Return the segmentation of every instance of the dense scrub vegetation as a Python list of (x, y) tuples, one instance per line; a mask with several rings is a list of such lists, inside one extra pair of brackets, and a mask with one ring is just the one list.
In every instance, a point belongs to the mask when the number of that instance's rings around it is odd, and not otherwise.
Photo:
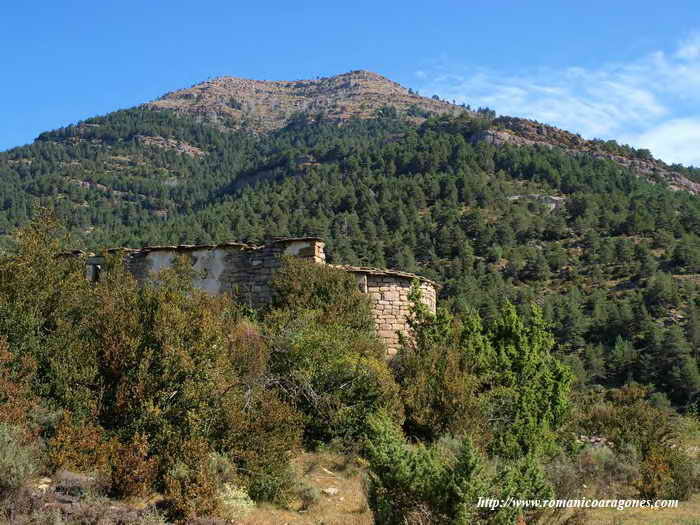
[[(366, 297), (357, 290), (354, 279), (344, 272), (288, 264), (289, 278), (317, 272), (318, 298), (279, 288), (279, 307), (259, 318), (227, 296), (211, 296), (191, 288), (191, 269), (185, 259), (175, 269), (160, 273), (156, 282), (139, 287), (117, 259), (112, 261), (97, 285), (84, 280), (84, 260), (72, 257), (56, 258), (60, 246), (50, 217), (20, 233), (17, 254), (0, 262), (0, 324), (2, 392), (0, 396), (0, 486), (4, 497), (41, 470), (69, 469), (96, 472), (114, 497), (144, 496), (158, 490), (165, 496), (161, 506), (170, 517), (181, 519), (197, 514), (226, 514), (219, 496), (225, 484), (234, 485), (254, 499), (284, 503), (296, 488), (288, 460), (302, 445), (341, 439), (350, 441), (364, 435), (364, 419), (381, 408), (395, 413), (398, 422), (401, 414), (396, 385), (383, 358), (385, 351), (374, 335)], [(42, 447), (41, 462), (33, 449)]]
[[(682, 439), (699, 428), (696, 416), (679, 416), (647, 387), (632, 384), (620, 389), (574, 389), (574, 374), (555, 353), (555, 340), (539, 306), (531, 304), (522, 315), (507, 301), (490, 320), (473, 311), (453, 314), (441, 308), (436, 316), (425, 309), (415, 287), (411, 329), (391, 365), (384, 360), (385, 350), (374, 334), (367, 300), (350, 274), (296, 259), (287, 260), (275, 279), (278, 300), (268, 309), (256, 312), (237, 304), (233, 296), (211, 296), (191, 288), (191, 265), (186, 257), (145, 285), (139, 287), (116, 258), (109, 262), (98, 284), (87, 283), (80, 257), (55, 257), (65, 240), (49, 215), (17, 234), (17, 253), (0, 261), (0, 502), (5, 516), (16, 515), (23, 488), (34, 476), (64, 470), (92, 473), (104, 493), (116, 498), (145, 498), (159, 492), (158, 512), (178, 521), (206, 515), (233, 518), (241, 512), (240, 504), (231, 504), (231, 494), (284, 506), (308, 496), (290, 467), (290, 459), (301, 450), (329, 447), (366, 458), (369, 471), (368, 501), (378, 523), (512, 523), (518, 517), (558, 519), (555, 511), (476, 507), (479, 497), (526, 499), (591, 495), (686, 499), (698, 488), (698, 474)], [(606, 447), (588, 447), (578, 435), (606, 436)]]

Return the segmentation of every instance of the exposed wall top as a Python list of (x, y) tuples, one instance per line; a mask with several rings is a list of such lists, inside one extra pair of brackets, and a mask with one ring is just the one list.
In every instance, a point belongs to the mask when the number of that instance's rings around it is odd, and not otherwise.
[[(116, 247), (100, 250), (99, 254), (126, 252), (131, 253), (161, 251), (176, 251), (185, 252), (209, 249), (226, 248), (238, 248), (242, 250), (259, 250), (277, 244), (291, 244), (297, 242), (310, 241), (323, 242), (323, 238), (307, 236), (308, 237), (301, 237), (275, 238), (265, 244), (259, 245), (235, 241), (231, 241), (215, 244), (207, 244), (191, 245), (187, 244), (177, 245), (161, 245), (147, 246), (140, 248)], [(93, 252), (89, 252), (81, 250), (70, 250), (72, 251), (62, 252), (57, 256), (92, 256), (97, 255)]]
[(329, 267), (340, 269), (352, 273), (372, 275), (381, 275), (399, 277), (410, 279), (416, 279), (422, 282), (428, 283), (437, 288), (441, 288), (442, 285), (432, 280), (422, 276), (407, 272), (396, 270), (375, 268), (373, 267), (362, 267), (346, 265), (334, 265), (328, 264)]
[[(291, 237), (285, 238), (274, 239), (262, 245), (259, 245), (235, 241), (231, 241), (215, 244), (187, 245), (164, 245), (148, 246), (132, 251), (141, 251), (145, 252), (158, 251), (180, 251), (184, 252), (201, 250), (206, 249), (229, 248), (238, 248), (242, 250), (258, 250), (276, 244), (290, 244), (298, 242), (310, 241), (317, 242), (323, 242), (323, 239), (316, 237)], [(120, 250), (118, 248), (110, 250)]]
[[(237, 249), (241, 251), (256, 251), (280, 245), (284, 254), (297, 255), (298, 243), (308, 242), (323, 243), (323, 239), (313, 236), (299, 237), (275, 238), (266, 243), (261, 245), (232, 241), (215, 244), (205, 244), (191, 245), (187, 244), (175, 245), (162, 245), (146, 246), (138, 249), (123, 247), (110, 248), (102, 250), (97, 254), (80, 250), (75, 250), (58, 254), (58, 256), (80, 256), (93, 257), (105, 254), (124, 253), (134, 256), (145, 255), (152, 252), (162, 251), (188, 253), (193, 251), (222, 249)], [(370, 275), (380, 275), (398, 277), (408, 279), (415, 279), (432, 285), (436, 288), (441, 288), (440, 284), (425, 277), (404, 271), (371, 267), (343, 265), (328, 265), (328, 266), (352, 273)]]

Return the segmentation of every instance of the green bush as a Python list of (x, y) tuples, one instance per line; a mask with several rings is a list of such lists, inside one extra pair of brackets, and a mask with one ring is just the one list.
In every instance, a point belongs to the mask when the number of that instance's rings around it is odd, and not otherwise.
[(319, 312), (319, 322), (326, 324), (339, 324), (363, 332), (372, 331), (374, 327), (369, 298), (359, 290), (355, 276), (350, 273), (331, 267), (292, 257), (285, 257), (281, 267), (276, 271), (272, 283), (275, 294), (274, 306), (279, 310), (307, 311), (311, 310)]
[(37, 408), (38, 402), (32, 388), (32, 384), (36, 370), (36, 362), (28, 355), (20, 356), (11, 352), (5, 338), (0, 335), (0, 422), (16, 425), (23, 425), (26, 430), (30, 430), (30, 418), (38, 413)]
[(380, 410), (386, 410), (393, 414), (396, 420), (401, 420), (401, 403), (398, 390), (384, 357), (384, 349), (374, 335), (338, 323), (328, 324), (321, 320), (318, 312), (295, 312), (287, 310), (278, 312), (268, 318), (271, 353), (270, 369), (281, 386), (287, 400), (304, 414), (304, 439), (308, 446), (337, 439), (351, 444), (364, 434), (366, 417)]
[(435, 316), (421, 303), (419, 289), (414, 285), (410, 296), (412, 300), (411, 338), (404, 338), (394, 365), (406, 408), (406, 429), (412, 435), (433, 440), (445, 432), (456, 434), (467, 433), (481, 436), (484, 442), (488, 441), (490, 454), (514, 458), (536, 453), (550, 452), (556, 447), (557, 433), (568, 417), (568, 398), (573, 374), (550, 352), (555, 342), (538, 308), (533, 305), (531, 318), (526, 322), (509, 302), (503, 307), (489, 327), (485, 327), (477, 313), (454, 318), (442, 309)]
[(679, 447), (675, 447), (667, 451), (666, 458), (669, 466), (672, 482), (668, 494), (661, 496), (667, 499), (677, 499), (683, 501), (687, 501), (700, 487), (700, 472), (698, 468), (696, 460), (690, 456), (687, 452)]
[(149, 448), (145, 435), (136, 435), (131, 442), (126, 444), (114, 443), (110, 459), (111, 477), (111, 489), (114, 495), (121, 498), (131, 496), (147, 496), (153, 487), (157, 470), (157, 458), (148, 456)]
[(413, 447), (407, 443), (399, 427), (386, 417), (372, 416), (369, 421), (370, 431), (367, 442), (366, 452), (370, 465), (368, 500), (378, 524), (398, 524), (411, 523), (419, 514), (428, 517), (429, 523), (470, 524), (482, 523), (480, 514), (475, 505), (478, 497), (488, 493), (482, 470), (481, 460), (467, 439), (462, 443), (457, 458), (448, 458), (439, 453), (444, 449), (436, 447), (428, 448), (420, 444)]
[(638, 491), (640, 497), (650, 499), (669, 499), (688, 500), (697, 489), (699, 485), (698, 473), (694, 458), (690, 457), (686, 451), (676, 446), (658, 446), (649, 451), (641, 464), (640, 473), (634, 484)]
[(476, 315), (468, 316), (461, 323), (453, 318), (443, 309), (438, 310), (437, 315), (432, 315), (420, 300), (420, 290), (414, 285), (409, 296), (413, 302), (410, 320), (411, 337), (401, 337), (401, 346), (392, 364), (405, 408), (406, 419), (404, 427), (409, 435), (432, 441), (444, 434), (462, 434), (467, 433), (487, 439), (487, 429), (478, 395), (483, 381), (475, 374), (480, 356), (488, 352), (488, 342), (483, 334), (480, 318)]
[[(229, 457), (243, 486), (276, 479), (276, 489), (258, 492), (273, 500), (291, 484), (286, 480), (290, 455), (299, 445), (302, 426), (298, 411), (280, 399), (273, 383), (269, 381), (269, 348), (256, 325), (243, 317), (245, 312), (226, 295), (214, 296), (193, 289), (191, 261), (184, 257), (150, 283), (137, 284), (117, 255), (106, 260), (99, 283), (88, 283), (84, 276), (84, 261), (79, 257), (57, 257), (56, 232), (49, 223), (35, 225), (21, 233), (17, 257), (0, 259), (0, 372), (9, 369), (14, 373), (1, 376), (0, 421), (22, 419), (37, 406), (63, 414), (60, 424), (45, 433), (49, 446), (48, 455), (52, 466), (98, 471), (111, 478), (114, 494), (123, 496), (168, 490), (174, 502), (172, 515), (183, 516), (209, 511), (211, 495), (190, 493), (198, 487), (206, 492), (210, 486), (190, 471), (183, 480), (172, 474), (174, 466), (189, 464), (188, 450), (193, 447)], [(24, 395), (28, 392), (39, 393), (39, 400)], [(191, 500), (187, 505), (176, 503), (183, 498)], [(216, 481), (213, 491), (221, 489)]]
[(210, 460), (211, 452), (208, 444), (201, 440), (192, 440), (183, 444), (182, 454), (177, 462), (170, 469), (165, 477), (165, 506), (169, 518), (178, 520), (191, 519), (198, 515), (203, 516), (216, 515), (221, 509), (221, 501), (219, 497), (219, 486)]
[(39, 472), (40, 467), (37, 448), (26, 443), (26, 437), (19, 428), (0, 422), (0, 496), (19, 488), (33, 476)]
[(634, 498), (637, 493), (632, 484), (640, 477), (640, 463), (638, 455), (633, 449), (614, 450), (607, 446), (596, 447), (587, 445), (580, 449), (569, 454), (562, 453), (551, 459), (545, 466), (545, 470), (552, 485), (557, 498), (570, 499), (590, 495), (602, 498)]
[(671, 411), (653, 406), (649, 401), (650, 389), (637, 385), (628, 385), (619, 389), (612, 389), (600, 392), (593, 391), (580, 395), (576, 398), (576, 409), (574, 413), (574, 427), (578, 434), (604, 437), (613, 443), (618, 448), (632, 447), (642, 460), (659, 446), (670, 446), (675, 433), (674, 426), (676, 417)]
[(242, 486), (246, 488), (251, 498), (257, 501), (285, 501), (292, 489), (294, 480), (290, 475), (291, 470), (289, 462), (291, 455), (299, 450), (302, 427), (301, 413), (284, 401), (273, 391), (256, 386), (241, 392), (219, 410), (217, 427), (211, 442), (237, 466)]
[(654, 406), (650, 389), (637, 385), (628, 385), (622, 388), (589, 393), (578, 400), (576, 424), (579, 433), (604, 437), (613, 442), (618, 455), (625, 450), (639, 458), (639, 471), (636, 479), (631, 480), (641, 496), (647, 498), (686, 499), (697, 489), (699, 478), (692, 459), (684, 448), (678, 445), (681, 421), (677, 414), (667, 408)]
[(536, 305), (532, 306), (530, 318), (526, 321), (510, 303), (506, 303), (488, 330), (487, 336), (492, 346), (492, 359), (487, 359), (486, 364), (480, 371), (490, 385), (484, 401), (494, 437), (489, 446), (490, 453), (507, 457), (515, 458), (531, 454), (552, 453), (557, 447), (558, 433), (569, 416), (569, 396), (573, 375), (551, 352), (554, 345), (554, 339), (543, 318), (541, 311)]
[(294, 473), (289, 467), (281, 469), (270, 466), (259, 465), (259, 469), (249, 483), (247, 491), (251, 499), (255, 501), (266, 501), (286, 505), (289, 501), (292, 494), (294, 483)]
[[(410, 445), (398, 426), (382, 414), (370, 417), (366, 449), (370, 469), (368, 489), (368, 501), (378, 524), (420, 523), (468, 525), (514, 523), (522, 511), (516, 508), (481, 508), (476, 506), (480, 497), (504, 499), (511, 497), (519, 499), (547, 499), (552, 497), (553, 492), (536, 457), (531, 455), (490, 467), (468, 438), (441, 440), (429, 447), (422, 444)], [(526, 511), (527, 516), (537, 516), (540, 511)]]

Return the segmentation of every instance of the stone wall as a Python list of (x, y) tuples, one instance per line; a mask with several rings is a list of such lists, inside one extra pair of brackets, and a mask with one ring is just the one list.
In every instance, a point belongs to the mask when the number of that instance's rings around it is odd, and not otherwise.
[(138, 281), (143, 281), (163, 269), (171, 267), (177, 257), (184, 255), (192, 259), (192, 266), (196, 273), (193, 285), (212, 294), (230, 292), (251, 307), (260, 307), (272, 301), (271, 281), (273, 273), (281, 265), (281, 256), (288, 255), (308, 259), (318, 263), (325, 263), (324, 243), (318, 239), (306, 238), (303, 239), (286, 239), (272, 242), (262, 246), (251, 245), (240, 243), (228, 243), (217, 245), (193, 246), (162, 246), (150, 247), (129, 253), (126, 258), (127, 267)]
[[(410, 313), (410, 303), (408, 295), (412, 281), (406, 277), (391, 275), (367, 275), (367, 288), (370, 295), (373, 307), (373, 313), (378, 334), (386, 342), (388, 355), (392, 358), (398, 349), (399, 343), (398, 332), (408, 333), (408, 326), (407, 319)], [(436, 291), (434, 286), (430, 283), (423, 281), (420, 286), (423, 301), (430, 309), (434, 313), (436, 309)]]
[[(229, 292), (249, 306), (257, 308), (269, 303), (272, 299), (271, 281), (274, 271), (281, 265), (281, 256), (288, 255), (307, 259), (325, 265), (324, 242), (316, 238), (295, 238), (277, 240), (261, 246), (238, 243), (227, 243), (215, 245), (203, 245), (157, 246), (123, 251), (127, 268), (139, 282), (143, 282), (161, 270), (171, 267), (176, 258), (183, 255), (191, 258), (193, 269), (198, 273), (193, 285), (214, 294)], [(372, 310), (378, 334), (386, 343), (389, 357), (393, 356), (399, 347), (397, 331), (406, 332), (408, 328), (406, 319), (410, 312), (408, 294), (412, 282), (417, 278), (420, 282), (423, 300), (434, 313), (436, 305), (436, 283), (405, 272), (362, 267), (334, 266), (356, 276), (360, 290), (371, 295)], [(102, 257), (89, 257), (86, 274), (92, 281), (98, 277)]]
[(339, 265), (334, 267), (356, 274), (359, 289), (363, 292), (369, 294), (372, 306), (372, 311), (378, 335), (383, 339), (387, 347), (387, 353), (390, 358), (396, 354), (399, 346), (399, 339), (398, 332), (407, 334), (409, 330), (407, 319), (410, 314), (411, 304), (408, 297), (412, 283), (416, 280), (420, 282), (421, 298), (432, 313), (436, 312), (437, 289), (438, 285), (433, 281), (405, 272), (362, 267), (343, 266)]

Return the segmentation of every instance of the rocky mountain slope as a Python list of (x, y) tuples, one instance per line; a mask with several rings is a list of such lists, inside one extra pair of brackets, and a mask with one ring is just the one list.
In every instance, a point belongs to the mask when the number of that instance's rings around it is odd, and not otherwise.
[[(424, 97), (378, 74), (363, 70), (358, 70), (336, 76), (296, 81), (263, 81), (232, 77), (220, 77), (168, 94), (148, 104), (151, 108), (168, 110), (187, 115), (231, 129), (243, 129), (257, 133), (269, 132), (283, 127), (303, 113), (308, 121), (319, 119), (342, 122), (354, 117), (364, 119), (374, 118), (382, 108), (393, 107), (414, 124), (420, 124), (428, 115), (456, 115), (463, 114), (477, 118), (476, 113), (442, 100)], [(576, 134), (527, 119), (504, 116), (495, 120), (492, 127), (477, 139), (497, 145), (531, 146), (535, 145), (560, 148), (571, 154), (588, 154), (598, 158), (606, 158), (652, 181), (668, 183), (672, 188), (700, 195), (700, 183), (690, 179), (677, 169), (653, 158), (649, 152), (619, 145), (613, 141), (587, 140)]]
[(458, 114), (467, 110), (448, 102), (423, 97), (380, 75), (369, 71), (359, 70), (335, 76), (308, 80), (286, 81), (265, 81), (231, 77), (221, 77), (170, 93), (149, 104), (151, 108), (171, 110), (236, 128), (241, 127), (257, 132), (265, 132), (281, 128), (301, 112), (314, 118), (320, 115), (329, 120), (344, 121), (354, 117), (364, 119), (376, 117), (376, 111), (389, 105), (404, 113), (416, 123), (422, 121), (427, 115)]
[(568, 153), (578, 155), (589, 155), (596, 158), (608, 159), (653, 182), (666, 182), (673, 189), (686, 191), (700, 195), (700, 182), (692, 180), (686, 176), (678, 166), (670, 166), (658, 159), (654, 159), (648, 150), (636, 150), (628, 146), (619, 145), (615, 141), (587, 140), (576, 134), (530, 120), (504, 116), (494, 120), (491, 127), (479, 135), (477, 140), (497, 145), (533, 146), (556, 147)]
[[(96, 244), (111, 243), (116, 226), (128, 227), (137, 241), (147, 225), (162, 228), (161, 220), (186, 220), (194, 213), (233, 197), (247, 186), (268, 182), (280, 182), (345, 159), (353, 161), (342, 169), (349, 172), (366, 163), (366, 152), (386, 144), (401, 144), (424, 125), (432, 125), (428, 117), (439, 117), (445, 125), (470, 142), (491, 144), (504, 151), (508, 145), (527, 150), (556, 150), (581, 160), (608, 160), (651, 182), (667, 184), (670, 188), (700, 195), (700, 170), (666, 165), (644, 150), (636, 150), (613, 141), (587, 140), (573, 133), (525, 119), (504, 116), (496, 118), (492, 109), (475, 111), (436, 98), (426, 98), (376, 73), (359, 70), (331, 77), (296, 81), (262, 81), (222, 76), (166, 95), (155, 101), (41, 134), (33, 144), (0, 153), (0, 246), (6, 234), (29, 219), (34, 203), (53, 206), (70, 227)], [(431, 161), (424, 159), (409, 167), (412, 172), (422, 171)], [(457, 159), (452, 159), (439, 169), (455, 169)], [(391, 177), (395, 167), (385, 166), (385, 173)], [(208, 235), (213, 234), (212, 226), (205, 226)], [(177, 230), (187, 229), (183, 221)]]

